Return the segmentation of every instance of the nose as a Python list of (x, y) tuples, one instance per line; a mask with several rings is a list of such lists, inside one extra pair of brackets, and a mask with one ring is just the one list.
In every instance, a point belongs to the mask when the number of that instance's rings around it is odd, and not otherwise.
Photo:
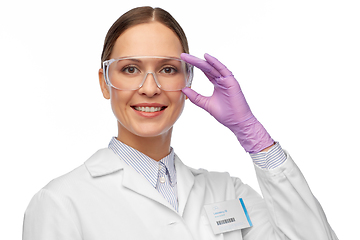
[(140, 94), (150, 97), (157, 95), (161, 93), (161, 89), (159, 87), (155, 77), (155, 74), (151, 72), (150, 72), (145, 75), (144, 80), (142, 85), (138, 90)]

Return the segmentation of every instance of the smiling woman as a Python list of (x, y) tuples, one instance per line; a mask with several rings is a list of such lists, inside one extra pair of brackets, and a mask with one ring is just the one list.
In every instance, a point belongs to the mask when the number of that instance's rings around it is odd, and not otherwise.
[[(138, 82), (133, 77), (129, 77), (130, 73), (129, 70), (134, 71), (131, 75), (139, 75), (143, 82), (139, 88), (133, 91), (119, 90), (106, 84), (104, 70), (103, 68), (99, 70), (100, 85), (105, 98), (111, 100), (112, 109), (118, 121), (118, 140), (140, 151), (155, 160), (160, 160), (169, 154), (172, 129), (174, 124), (181, 114), (184, 107), (185, 95), (181, 92), (181, 88), (176, 91), (166, 91), (159, 87), (155, 76), (160, 75), (164, 75), (162, 72), (164, 67), (175, 66), (166, 64), (159, 68), (159, 63), (150, 60), (154, 57), (146, 58), (140, 58), (135, 56), (162, 56), (166, 58), (174, 58), (179, 59), (184, 48), (176, 34), (170, 29), (162, 23), (150, 19), (151, 22), (138, 24), (124, 31), (116, 40), (109, 58), (116, 59), (127, 58), (127, 60), (114, 61), (118, 66), (114, 69), (110, 66), (108, 71), (109, 81), (112, 85), (131, 81)], [(155, 112), (141, 111), (148, 108), (155, 107), (160, 110)], [(185, 84), (186, 76), (171, 75), (181, 79)], [(148, 71), (155, 72), (158, 74), (144, 74)], [(129, 63), (129, 56), (136, 60)], [(120, 68), (120, 74), (115, 73), (119, 73), (116, 68)], [(124, 69), (126, 72), (126, 77), (124, 77)]]
[[(78, 168), (50, 182), (33, 197), (25, 213), (23, 239), (49, 240), (54, 239), (90, 240), (101, 239), (235, 239), (337, 239), (327, 221), (321, 206), (311, 192), (303, 176), (288, 153), (282, 149), (279, 143), (274, 141), (266, 130), (253, 114), (233, 73), (214, 57), (205, 53), (205, 60), (189, 55), (186, 37), (179, 24), (165, 11), (159, 8), (141, 7), (129, 11), (119, 18), (110, 29), (106, 37), (102, 57), (102, 68), (98, 70), (99, 82), (104, 98), (109, 100), (118, 125), (117, 137), (112, 137), (108, 148), (99, 150)], [(210, 113), (214, 118), (233, 132), (244, 149), (251, 154), (264, 198), (239, 179), (228, 174), (193, 169), (183, 164), (170, 145), (173, 127), (182, 112), (187, 97), (196, 105)], [(190, 88), (194, 66), (202, 70), (214, 87), (213, 96), (203, 97)]]

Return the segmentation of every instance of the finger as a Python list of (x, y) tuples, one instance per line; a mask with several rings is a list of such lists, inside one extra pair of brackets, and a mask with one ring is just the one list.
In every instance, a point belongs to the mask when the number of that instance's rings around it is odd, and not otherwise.
[(209, 97), (205, 97), (199, 94), (190, 88), (185, 88), (181, 90), (183, 91), (182, 92), (189, 98), (191, 102), (203, 109), (207, 110), (207, 103), (209, 99)]
[(204, 56), (207, 62), (212, 66), (224, 77), (231, 76), (232, 74), (232, 73), (227, 67), (214, 57), (206, 53)]
[(204, 72), (204, 73), (209, 74), (216, 78), (221, 76), (221, 74), (212, 66), (206, 61), (198, 58), (189, 54), (183, 53), (181, 55), (181, 59), (190, 64), (198, 68)]

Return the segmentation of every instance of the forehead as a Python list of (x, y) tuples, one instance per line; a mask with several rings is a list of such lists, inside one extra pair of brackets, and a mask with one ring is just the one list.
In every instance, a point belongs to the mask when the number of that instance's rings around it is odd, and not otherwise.
[(158, 22), (152, 22), (137, 25), (130, 28), (125, 31), (120, 35), (116, 41), (112, 52), (110, 58), (116, 58), (130, 56), (164, 56), (175, 57), (179, 58), (182, 51), (182, 47), (180, 41), (174, 32), (170, 29), (164, 25)]

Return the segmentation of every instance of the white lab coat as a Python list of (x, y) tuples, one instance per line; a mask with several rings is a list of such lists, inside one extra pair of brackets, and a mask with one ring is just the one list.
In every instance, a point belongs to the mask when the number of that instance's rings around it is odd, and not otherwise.
[[(321, 240), (338, 239), (327, 222), (323, 211), (317, 200), (313, 196), (304, 178), (298, 168), (288, 154), (286, 162), (274, 170), (264, 170), (255, 166), (257, 176), (264, 198), (247, 185), (242, 183), (239, 178), (230, 177), (228, 173), (209, 172), (205, 170), (195, 170), (184, 165), (176, 155), (175, 160), (179, 206), (179, 212), (174, 211), (171, 205), (149, 184), (147, 180), (128, 165), (109, 149), (101, 149), (88, 159), (84, 164), (71, 172), (52, 181), (35, 195), (31, 201), (25, 213), (23, 236), (23, 240), (116, 240), (120, 239), (159, 240), (165, 239), (194, 240), (228, 239), (263, 240), (288, 239)], [(214, 235), (203, 207), (203, 205), (238, 198), (243, 198), (253, 225), (249, 228), (216, 235)]]

